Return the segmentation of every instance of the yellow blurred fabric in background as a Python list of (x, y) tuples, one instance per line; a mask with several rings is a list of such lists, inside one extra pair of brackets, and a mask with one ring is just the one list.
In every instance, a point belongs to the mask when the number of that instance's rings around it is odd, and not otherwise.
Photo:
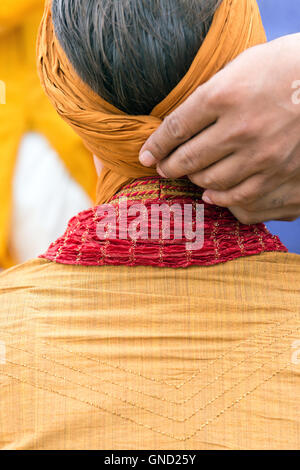
[(12, 187), (18, 151), (22, 137), (29, 132), (36, 132), (44, 136), (60, 157), (69, 173), (93, 200), (96, 183), (96, 174), (92, 157), (83, 145), (80, 139), (58, 116), (50, 104), (41, 87), (36, 70), (36, 39), (38, 27), (42, 16), (44, 0), (1, 0), (0, 5), (0, 79), (6, 86), (6, 104), (0, 106), (0, 199), (1, 203), (0, 218), (0, 267), (7, 268), (16, 262), (10, 249), (10, 236), (12, 213)]

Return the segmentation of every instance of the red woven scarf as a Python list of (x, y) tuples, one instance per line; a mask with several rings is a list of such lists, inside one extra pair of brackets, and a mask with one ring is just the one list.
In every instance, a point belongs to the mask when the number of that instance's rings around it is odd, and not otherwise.
[[(117, 265), (136, 266), (140, 265), (179, 268), (195, 265), (209, 266), (246, 256), (255, 255), (263, 252), (288, 251), (277, 236), (273, 236), (263, 224), (251, 225), (243, 225), (226, 209), (206, 204), (202, 199), (203, 190), (195, 186), (186, 179), (175, 180), (167, 180), (156, 177), (146, 177), (126, 186), (104, 206), (99, 206), (83, 212), (71, 219), (65, 234), (52, 244), (42, 258), (64, 264), (90, 266)], [(189, 247), (198, 222), (196, 209), (201, 207), (204, 218), (200, 227), (204, 236), (201, 248)], [(166, 221), (163, 217), (153, 219), (153, 211), (163, 207), (176, 208), (183, 216), (178, 218), (170, 211), (170, 218)], [(186, 222), (184, 215), (189, 207), (190, 225), (188, 232), (185, 226)], [(129, 236), (130, 228), (135, 227), (134, 236)], [(110, 211), (115, 218), (106, 218)], [(124, 218), (124, 205), (126, 197), (126, 213)], [(176, 238), (179, 232), (182, 236)], [(109, 220), (109, 224), (103, 224)]]

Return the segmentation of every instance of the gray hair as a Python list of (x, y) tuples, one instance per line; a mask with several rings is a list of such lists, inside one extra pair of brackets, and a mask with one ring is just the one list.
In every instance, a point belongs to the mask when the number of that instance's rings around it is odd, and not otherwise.
[(220, 0), (53, 0), (52, 14), (56, 35), (68, 58), (82, 80), (104, 99), (127, 113), (134, 115), (149, 114), (156, 105), (166, 97), (185, 75), (197, 53), (207, 33)]

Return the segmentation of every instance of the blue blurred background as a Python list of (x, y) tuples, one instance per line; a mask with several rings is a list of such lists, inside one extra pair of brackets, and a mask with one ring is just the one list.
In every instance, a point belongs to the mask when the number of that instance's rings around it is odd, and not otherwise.
[[(258, 1), (267, 35), (269, 40), (271, 40), (281, 36), (293, 33), (300, 32), (300, 0), (258, 0)], [(271, 222), (267, 224), (271, 232), (280, 236), (281, 240), (289, 249), (292, 252), (300, 254), (300, 219), (292, 223), (284, 222)], [(300, 61), (300, 50), (298, 59)]]

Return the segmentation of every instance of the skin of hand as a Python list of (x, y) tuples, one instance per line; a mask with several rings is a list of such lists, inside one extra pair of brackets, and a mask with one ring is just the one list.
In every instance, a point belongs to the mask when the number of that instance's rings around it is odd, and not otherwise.
[(164, 177), (173, 178), (188, 176), (193, 183), (205, 189), (203, 198), (206, 202), (229, 208), (234, 215), (244, 224), (251, 224), (273, 220), (294, 220), (300, 216), (300, 34), (294, 34), (247, 50), (206, 83), (198, 88), (185, 102), (166, 118), (158, 130), (152, 134), (140, 151), (140, 162), (147, 167), (156, 166), (159, 174)]

